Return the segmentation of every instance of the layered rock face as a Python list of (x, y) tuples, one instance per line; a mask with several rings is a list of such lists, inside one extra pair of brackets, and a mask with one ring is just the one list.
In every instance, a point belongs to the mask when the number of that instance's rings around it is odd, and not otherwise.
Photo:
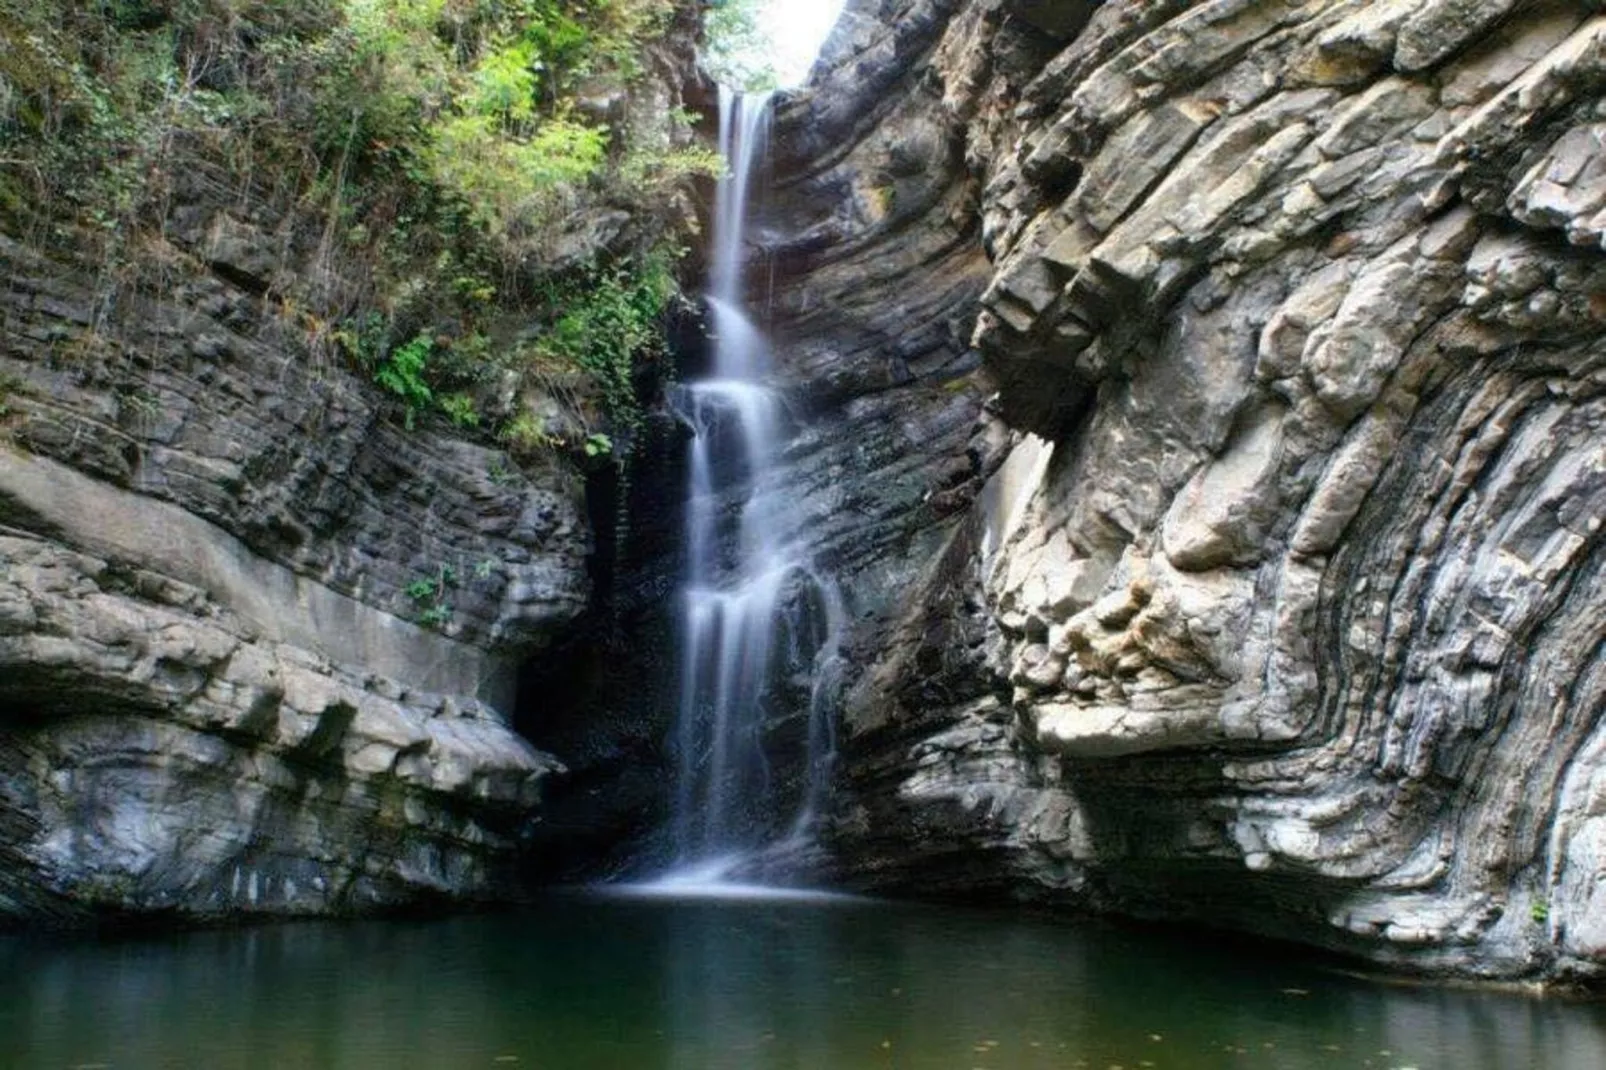
[[(565, 189), (566, 218), (518, 237), (520, 264), (504, 259), (503, 296), (481, 295), (471, 323), (428, 303), (430, 287), (480, 282), (449, 254), (381, 265), (367, 231), (391, 218), (425, 249), (462, 223), (382, 198), (375, 219), (354, 219), (344, 185), (372, 177), (348, 166), (357, 117), (331, 190), (307, 190), (299, 139), (263, 152), (248, 122), (165, 127), (155, 180), (108, 234), (75, 229), (67, 214), (7, 212), (0, 220), (0, 813), (0, 920), (309, 915), (520, 896), (538, 867), (546, 795), (566, 768), (514, 730), (542, 728), (562, 699), (551, 688), (515, 693), (533, 661), (560, 661), (595, 608), (589, 490), (578, 467), (555, 450), (507, 452), (495, 431), (525, 416), (543, 430), (573, 434), (573, 410), (546, 394), (566, 389), (498, 360), (445, 373), (472, 388), (478, 433), (375, 382), (373, 327), (388, 311), (434, 347), (432, 370), (533, 339), (517, 289), (665, 240), (692, 219), (689, 179)], [(615, 155), (637, 150), (658, 161), (688, 140), (676, 117), (693, 76), (700, 7), (689, 0), (666, 11), (629, 75), (598, 73), (575, 102), (586, 120), (611, 127)], [(301, 44), (264, 9), (259, 39), (249, 18), (227, 25), (221, 61), (204, 58), (208, 91), (232, 89), (257, 49)], [(439, 342), (472, 332), (479, 348), (448, 354)], [(175, 50), (194, 43), (175, 28)]]
[[(988, 281), (974, 338), (1016, 438), (1010, 455), (928, 565), (897, 628), (867, 629), (880, 653), (849, 694), (842, 790), (828, 835), (843, 877), (865, 886), (957, 894), (1006, 894), (1157, 917), (1198, 919), (1329, 947), (1411, 970), (1491, 977), (1598, 977), (1606, 961), (1605, 603), (1606, 431), (1606, 154), (1606, 20), (1598, 3), (1177, 1), (915, 3), (853, 4), (809, 108), (823, 137), (801, 151), (815, 176), (900, 211), (909, 187), (966, 191), (913, 202), (885, 247), (908, 260), (861, 265), (860, 299), (904, 304), (915, 322), (877, 342), (884, 353), (929, 327), (940, 286), (974, 279), (981, 248)], [(823, 266), (785, 292), (800, 303), (858, 249), (856, 232), (822, 234)], [(844, 84), (889, 68), (874, 108), (859, 109)], [(977, 237), (941, 258), (920, 242), (942, 228)]]
[[(72, 917), (90, 913), (318, 913), (511, 891), (513, 847), (557, 764), (514, 735), (504, 721), (516, 659), (557, 635), (586, 605), (588, 536), (579, 482), (559, 468), (522, 474), (498, 453), (432, 433), (403, 431), (374, 390), (308, 348), (295, 316), (267, 297), (269, 266), (295, 262), (269, 217), (239, 219), (197, 182), (171, 230), (178, 282), (109, 310), (98, 304), (99, 280), (79, 262), (54, 261), (7, 242), (0, 498), (0, 915)], [(438, 602), (451, 612), (440, 628), (419, 619)]]
[(761, 219), (771, 298), (769, 308), (780, 377), (802, 418), (786, 459), (786, 479), (807, 520), (821, 570), (835, 577), (858, 631), (850, 635), (850, 661), (873, 658), (908, 588), (940, 547), (1008, 446), (1009, 433), (985, 411), (979, 357), (970, 342), (991, 268), (980, 241), (979, 182), (962, 164), (966, 121), (926, 79), (926, 67), (910, 60), (930, 47), (952, 3), (896, 12), (886, 27), (850, 7), (826, 52), (815, 87), (780, 102), (776, 116), (774, 184)]

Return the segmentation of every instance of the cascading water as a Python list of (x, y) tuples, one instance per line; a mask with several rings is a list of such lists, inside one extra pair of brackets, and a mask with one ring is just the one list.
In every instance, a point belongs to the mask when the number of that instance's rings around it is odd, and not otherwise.
[[(789, 511), (780, 464), (789, 429), (784, 399), (764, 382), (771, 370), (771, 348), (747, 307), (745, 279), (746, 223), (770, 122), (769, 97), (721, 91), (720, 149), (730, 168), (717, 190), (709, 303), (714, 332), (712, 376), (679, 389), (675, 405), (691, 429), (681, 694), (675, 743), (679, 764), (674, 810), (676, 871), (668, 880), (716, 881), (737, 869), (789, 825), (792, 836), (804, 836), (826, 781), (833, 742), (827, 690), (838, 614), (834, 589), (822, 581), (803, 541), (805, 525)], [(789, 715), (809, 719), (801, 741), (803, 774), (784, 785), (767, 759), (766, 740)]]

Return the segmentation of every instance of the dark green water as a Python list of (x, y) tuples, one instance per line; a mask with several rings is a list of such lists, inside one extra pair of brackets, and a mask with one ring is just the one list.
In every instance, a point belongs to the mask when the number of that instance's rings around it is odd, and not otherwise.
[(489, 1068), (734, 1070), (895, 1068), (1104, 1069), (1414, 1067), (1420, 1070), (1601, 1070), (1606, 1067), (1606, 1007), (1376, 984), (1320, 971), (1286, 956), (1186, 944), (1181, 938), (1035, 920), (866, 903), (697, 903), (575, 898), (557, 899), (535, 913), (442, 921), (295, 926), (112, 941), (0, 940), (0, 1068)]

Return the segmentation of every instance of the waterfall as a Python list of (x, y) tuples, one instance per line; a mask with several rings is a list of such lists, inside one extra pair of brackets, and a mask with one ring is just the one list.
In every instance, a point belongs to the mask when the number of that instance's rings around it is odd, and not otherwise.
[[(722, 85), (719, 90), (719, 152), (728, 168), (717, 189), (712, 238), (709, 299), (717, 313), (740, 316), (745, 303), (746, 231), (753, 183), (768, 146), (772, 117), (770, 93), (740, 94)], [(767, 363), (724, 365), (719, 358), (763, 357), (768, 354), (743, 354), (736, 344), (717, 342), (716, 375), (752, 379), (768, 371)]]
[[(713, 226), (708, 306), (713, 330), (712, 375), (675, 391), (674, 406), (690, 429), (680, 698), (674, 744), (679, 763), (672, 821), (678, 872), (718, 880), (789, 828), (793, 837), (805, 835), (827, 783), (834, 741), (829, 696), (839, 611), (835, 589), (818, 574), (807, 549), (805, 524), (795, 515), (781, 479), (790, 418), (783, 396), (765, 382), (771, 370), (771, 348), (747, 301), (745, 273), (748, 218), (768, 139), (769, 95), (741, 95), (721, 89), (719, 146), (729, 171), (718, 187)], [(790, 719), (803, 765), (790, 782), (770, 766), (766, 744)]]

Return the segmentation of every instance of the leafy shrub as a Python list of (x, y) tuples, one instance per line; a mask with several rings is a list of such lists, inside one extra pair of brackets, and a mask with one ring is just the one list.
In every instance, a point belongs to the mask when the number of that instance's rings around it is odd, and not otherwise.
[(463, 115), (437, 125), (424, 155), (435, 179), (445, 191), (473, 206), (474, 219), (492, 236), (502, 236), (515, 221), (536, 229), (550, 223), (567, 201), (566, 195), (601, 169), (606, 156), (607, 132), (559, 117), (546, 122), (529, 141), (498, 137), (493, 119), (485, 115)]
[(661, 358), (667, 349), (661, 325), (671, 302), (679, 292), (673, 272), (676, 253), (661, 248), (635, 261), (595, 270), (560, 294), (557, 305), (563, 310), (548, 334), (537, 342), (537, 360), (584, 369), (598, 390), (603, 415), (614, 425), (630, 432), (639, 428), (643, 417), (636, 394), (635, 372), (638, 361)]
[(436, 345), (432, 338), (421, 335), (391, 353), (375, 371), (375, 382), (403, 400), (406, 407), (406, 423), (409, 430), (413, 427), (416, 415), (433, 401), (434, 395), (425, 377), (429, 357)]

